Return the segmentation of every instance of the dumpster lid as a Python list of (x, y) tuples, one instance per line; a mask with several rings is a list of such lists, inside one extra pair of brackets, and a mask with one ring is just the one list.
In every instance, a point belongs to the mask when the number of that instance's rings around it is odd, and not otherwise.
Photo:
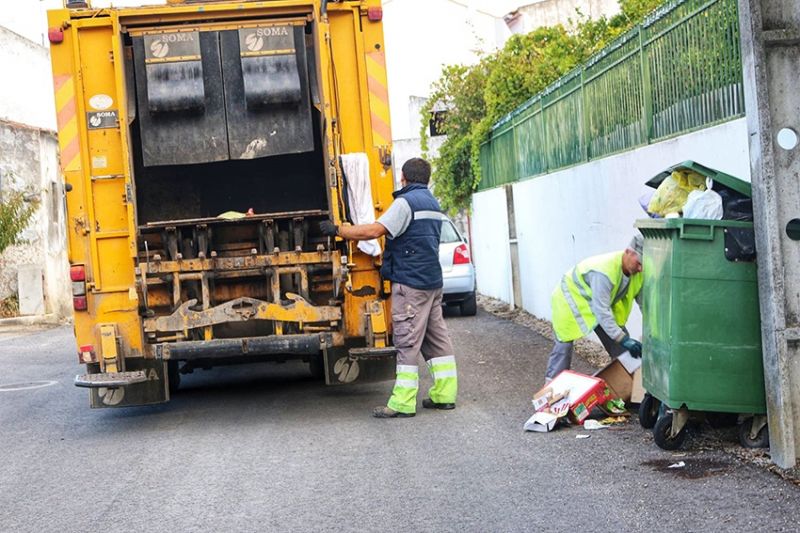
[(751, 184), (745, 181), (730, 175), (703, 165), (691, 160), (688, 160), (681, 163), (671, 166), (658, 174), (645, 183), (652, 188), (657, 188), (665, 178), (671, 175), (674, 170), (690, 170), (712, 179), (715, 183), (714, 189), (717, 189), (716, 184), (718, 184), (733, 190), (749, 198), (752, 198), (752, 191)]

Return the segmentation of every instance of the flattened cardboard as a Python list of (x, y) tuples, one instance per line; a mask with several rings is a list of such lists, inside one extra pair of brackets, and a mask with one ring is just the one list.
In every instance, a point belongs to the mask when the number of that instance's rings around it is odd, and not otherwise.
[(524, 425), (524, 431), (543, 432), (549, 432), (554, 428), (559, 418), (557, 415), (545, 412), (536, 412)]

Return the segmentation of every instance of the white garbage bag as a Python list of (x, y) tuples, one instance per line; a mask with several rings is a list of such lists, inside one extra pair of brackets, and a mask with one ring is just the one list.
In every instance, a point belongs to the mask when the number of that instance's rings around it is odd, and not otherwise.
[(722, 197), (712, 189), (713, 183), (710, 179), (707, 182), (707, 189), (703, 191), (696, 190), (689, 193), (687, 201), (683, 208), (683, 218), (692, 219), (721, 220), (723, 215)]

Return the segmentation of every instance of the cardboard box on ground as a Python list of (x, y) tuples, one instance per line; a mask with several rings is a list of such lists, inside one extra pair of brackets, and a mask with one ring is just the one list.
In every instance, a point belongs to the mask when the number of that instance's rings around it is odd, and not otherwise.
[(560, 418), (566, 416), (575, 423), (580, 424), (586, 419), (593, 408), (604, 403), (612, 393), (602, 379), (566, 370), (558, 375), (534, 396), (533, 403), (534, 407), (537, 411), (525, 424), (525, 429), (531, 431), (547, 432), (552, 430)]
[(603, 379), (613, 393), (612, 397), (621, 399), (626, 403), (640, 403), (644, 395), (644, 390), (642, 386), (641, 367), (641, 359), (634, 358), (627, 352), (625, 352), (617, 358), (613, 360), (610, 364), (596, 372), (593, 376)]
[(636, 403), (640, 402), (644, 394), (641, 383), (641, 360), (634, 358), (626, 352), (591, 376), (567, 370), (560, 373), (548, 384), (534, 395), (532, 402), (535, 413), (524, 425), (524, 429), (529, 431), (546, 432), (553, 430), (561, 417), (567, 416), (574, 423), (581, 424), (585, 421), (594, 407), (603, 407), (608, 400), (615, 399)]

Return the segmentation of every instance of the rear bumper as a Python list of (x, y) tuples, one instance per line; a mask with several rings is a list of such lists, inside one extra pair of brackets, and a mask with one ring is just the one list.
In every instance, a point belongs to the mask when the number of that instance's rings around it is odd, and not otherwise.
[(229, 339), (218, 339), (207, 341), (189, 341), (160, 344), (157, 351), (164, 360), (215, 360), (248, 356), (281, 355), (312, 355), (317, 354), (324, 348), (333, 344), (331, 334), (306, 334), (304, 335), (276, 335)]
[(475, 288), (475, 283), (474, 268), (471, 264), (453, 266), (449, 272), (443, 273), (443, 293), (446, 297), (453, 294), (464, 294), (474, 292)]

